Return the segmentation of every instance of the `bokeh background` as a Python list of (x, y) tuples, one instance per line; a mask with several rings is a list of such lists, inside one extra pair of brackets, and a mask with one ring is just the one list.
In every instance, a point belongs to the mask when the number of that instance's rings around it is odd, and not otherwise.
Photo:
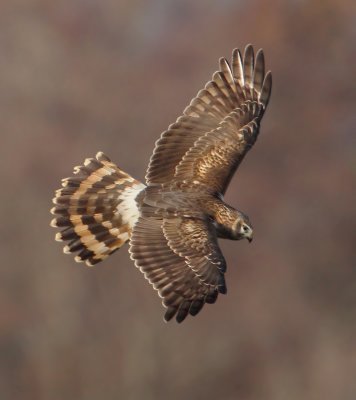
[[(259, 0), (184, 1), (104, 0), (1, 0), (0, 5), (0, 160), (1, 164), (0, 369), (0, 398), (5, 400), (120, 399), (197, 399), (248, 400), (323, 399), (352, 400), (356, 398), (356, 341), (355, 182), (356, 28), (354, 0), (269, 1)], [(264, 118), (260, 139), (242, 164), (227, 193), (227, 201), (249, 214), (256, 230), (254, 243), (220, 242), (228, 263), (227, 281), (229, 293), (212, 306), (206, 305), (197, 318), (188, 318), (182, 325), (163, 323), (160, 300), (128, 257), (127, 246), (97, 267), (89, 269), (62, 253), (62, 246), (53, 240), (55, 232), (49, 227), (51, 199), (62, 178), (71, 175), (73, 167), (101, 149), (131, 175), (142, 180), (155, 141), (216, 70), (219, 56), (229, 57), (234, 46), (242, 48), (249, 42), (264, 48), (268, 67), (273, 71), (274, 84), (270, 106)]]

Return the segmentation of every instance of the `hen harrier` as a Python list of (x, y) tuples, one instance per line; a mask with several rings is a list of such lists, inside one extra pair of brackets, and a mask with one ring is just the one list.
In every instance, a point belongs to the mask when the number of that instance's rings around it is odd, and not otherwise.
[(146, 185), (136, 180), (120, 169), (100, 151), (95, 158), (86, 159), (83, 165), (74, 168), (74, 176), (64, 179), (53, 200), (55, 207), (50, 211), (56, 216), (50, 224), (62, 230), (56, 234), (56, 240), (68, 242), (64, 247), (64, 253), (77, 253), (75, 260), (91, 266), (103, 260), (128, 241), (131, 258), (163, 300), (166, 311), (164, 318), (167, 322), (175, 316), (178, 322), (182, 322), (188, 314), (195, 316), (202, 308), (205, 303), (214, 303), (219, 293), (226, 293), (225, 277), (226, 263), (218, 244), (218, 238), (252, 240), (253, 231), (248, 216), (224, 203), (223, 196), (236, 169), (257, 138), (260, 124), (270, 97), (272, 81), (271, 72), (265, 73), (264, 51), (260, 50), (255, 54), (252, 46), (248, 44), (242, 56), (238, 49), (233, 50), (231, 66), (224, 57), (219, 60), (219, 70), (191, 102), (180, 117), (162, 133), (154, 148), (146, 174)]

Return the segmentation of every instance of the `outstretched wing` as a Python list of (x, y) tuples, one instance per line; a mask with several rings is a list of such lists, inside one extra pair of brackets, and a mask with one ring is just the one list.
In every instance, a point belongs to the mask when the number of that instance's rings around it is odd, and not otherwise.
[(272, 82), (271, 73), (265, 74), (265, 67), (263, 51), (259, 50), (255, 57), (252, 45), (248, 45), (242, 58), (240, 51), (235, 49), (232, 56), (232, 65), (230, 66), (225, 58), (220, 59), (220, 70), (214, 73), (212, 78), (191, 102), (189, 106), (185, 109), (182, 116), (163, 133), (157, 142), (146, 173), (147, 184), (160, 183), (167, 183), (173, 180), (200, 183), (220, 192), (224, 193), (231, 178), (237, 167), (246, 153), (256, 140), (261, 120), (269, 100)]
[(141, 216), (134, 228), (130, 243), (130, 254), (136, 265), (141, 271), (163, 299), (163, 304), (167, 309), (164, 317), (167, 322), (176, 315), (176, 320), (181, 323), (188, 314), (195, 315), (199, 312), (205, 303), (214, 303), (219, 293), (226, 293), (224, 274), (226, 267), (225, 261), (217, 243), (216, 235), (207, 222), (195, 219), (167, 218)]

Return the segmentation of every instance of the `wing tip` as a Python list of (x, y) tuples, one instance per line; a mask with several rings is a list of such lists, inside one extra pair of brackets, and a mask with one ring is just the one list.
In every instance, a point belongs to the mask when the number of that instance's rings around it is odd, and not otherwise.
[(177, 307), (173, 307), (172, 306), (168, 307), (165, 313), (163, 318), (166, 323), (168, 323), (175, 315), (177, 311)]
[(269, 70), (266, 74), (263, 81), (261, 93), (260, 92), (259, 100), (263, 105), (266, 108), (269, 102), (270, 97), (272, 88), (272, 72)]

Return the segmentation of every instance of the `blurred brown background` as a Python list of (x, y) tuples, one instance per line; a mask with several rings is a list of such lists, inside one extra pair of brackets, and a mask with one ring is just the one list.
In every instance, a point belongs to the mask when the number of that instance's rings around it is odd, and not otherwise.
[[(241, 399), (246, 400), (325, 399), (356, 399), (356, 336), (355, 193), (352, 186), (355, 170), (355, 51), (356, 29), (354, 0), (273, 1), (223, 0), (219, 1), (67, 0), (0, 0), (0, 103), (1, 161), (0, 374), (0, 399), (30, 400), (95, 399)], [(55, 231), (49, 227), (51, 199), (62, 178), (71, 175), (72, 168), (101, 149), (126, 171), (142, 180), (156, 138), (181, 112), (216, 69), (219, 56), (229, 57), (234, 46), (242, 48), (249, 42), (264, 48), (268, 66), (273, 72), (274, 88), (258, 142), (242, 164), (228, 191), (227, 201), (249, 214), (256, 230), (254, 243), (221, 242), (228, 264), (227, 280), (229, 293), (212, 306), (206, 305), (197, 318), (188, 318), (182, 325), (163, 323), (160, 300), (130, 260), (126, 248), (91, 270), (62, 254), (62, 246), (53, 240)]]

